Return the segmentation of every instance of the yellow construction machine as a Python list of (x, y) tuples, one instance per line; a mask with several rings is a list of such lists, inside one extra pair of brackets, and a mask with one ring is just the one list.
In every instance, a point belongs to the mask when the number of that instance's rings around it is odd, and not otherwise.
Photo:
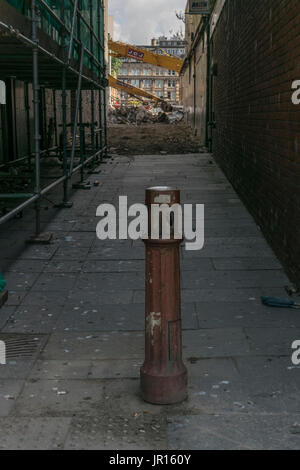
[[(108, 45), (111, 57), (124, 57), (145, 63), (147, 63), (173, 71), (180, 73), (183, 63), (182, 59), (169, 55), (164, 51), (162, 49), (162, 54), (158, 54), (148, 50), (120, 42), (116, 42), (109, 39)], [(172, 111), (172, 106), (162, 98), (160, 98), (142, 89), (133, 86), (109, 75), (109, 85), (122, 91), (143, 101), (143, 98), (154, 101), (156, 106), (159, 104), (165, 113)]]

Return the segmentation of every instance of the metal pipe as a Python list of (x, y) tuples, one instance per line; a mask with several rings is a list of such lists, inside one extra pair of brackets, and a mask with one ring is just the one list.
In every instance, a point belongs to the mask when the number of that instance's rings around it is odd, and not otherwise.
[[(69, 176), (68, 175), (67, 158), (67, 127), (66, 123), (67, 119), (67, 106), (66, 101), (67, 97), (66, 88), (66, 67), (64, 67), (62, 74), (62, 129), (63, 151), (63, 172), (65, 177)], [(68, 183), (67, 178), (64, 182), (63, 201), (66, 204), (68, 197)]]
[(26, 126), (27, 140), (28, 158), (27, 156), (28, 161), (28, 165), (29, 171), (31, 168), (31, 141), (30, 120), (30, 115), (29, 94), (29, 85), (26, 81), (26, 83), (24, 83), (24, 97), (26, 116)]
[(107, 157), (107, 126), (106, 101), (106, 91), (104, 88), (103, 92), (104, 98), (103, 96), (104, 112), (103, 111), (104, 119), (104, 139), (105, 153), (105, 157)]
[(55, 88), (52, 92), (53, 108), (54, 129), (55, 143), (56, 149), (58, 146), (58, 140), (57, 123), (57, 116), (56, 99), (56, 92)]
[[(73, 166), (75, 151), (76, 139), (76, 135), (78, 123), (78, 119), (80, 103), (81, 95), (81, 73), (79, 76), (78, 82), (78, 86), (76, 96), (76, 106), (74, 120), (73, 131), (72, 142), (71, 157), (69, 175), (71, 175), (72, 174)], [(80, 61), (80, 71), (82, 72), (84, 54), (82, 48), (81, 52)]]
[[(98, 101), (99, 115), (99, 127), (100, 131), (99, 138), (100, 149), (104, 148), (103, 147), (103, 135), (102, 114), (103, 111), (102, 106), (102, 91), (100, 88), (98, 91), (98, 97), (99, 103)], [(101, 19), (100, 6), (100, 2), (98, 2), (97, 9), (97, 28), (98, 36), (100, 39), (101, 33)], [(99, 63), (101, 61), (101, 57), (100, 48), (98, 48), (98, 59)], [(102, 158), (102, 153), (101, 155), (101, 160)]]
[(210, 36), (210, 22), (208, 18), (207, 27), (207, 64), (206, 91), (206, 121), (205, 140), (205, 144), (208, 149), (210, 147), (209, 151), (210, 150), (211, 152), (211, 144), (209, 138), (209, 133), (210, 111), (210, 102), (211, 84), (210, 77), (211, 57)]
[(35, 194), (29, 193), (8, 193), (6, 194), (0, 194), (0, 198), (3, 199), (16, 199), (29, 198), (33, 196)]
[(59, 23), (59, 25), (69, 33), (70, 33), (70, 31), (63, 20), (59, 18), (50, 6), (43, 0), (35, 0), (40, 3), (43, 7), (50, 15), (54, 19)]
[(84, 167), (83, 165), (85, 157), (84, 150), (84, 135), (83, 118), (82, 99), (82, 92), (80, 92), (80, 98), (79, 111), (80, 131), (80, 161), (82, 165), (81, 170), (80, 182), (82, 183), (84, 179)]
[[(94, 71), (94, 52), (93, 29), (93, 0), (89, 0), (90, 23), (90, 50), (92, 55), (91, 60), (91, 69), (93, 73)], [(92, 150), (96, 149), (95, 148), (95, 102), (94, 91), (92, 88), (91, 93), (91, 140)]]
[[(26, 155), (11, 162), (7, 162), (0, 165), (0, 169), (3, 168), (10, 166), (12, 166), (25, 160), (28, 159), (28, 155)], [(46, 153), (53, 152), (51, 151), (56, 151), (58, 148), (58, 146), (55, 146), (48, 149), (42, 150), (40, 150), (40, 156), (41, 156)], [(32, 152), (30, 156), (34, 156), (34, 151), (33, 153)]]
[(40, 125), (39, 106), (39, 95), (40, 87), (39, 89), (38, 56), (39, 52), (38, 51), (37, 26), (37, 21), (35, 7), (36, 9), (36, 1), (32, 0), (31, 4), (32, 22), (32, 40), (35, 45), (33, 48), (33, 91), (34, 99), (33, 97), (34, 105), (34, 137), (35, 159), (35, 192), (38, 197), (36, 201), (36, 223), (35, 232), (38, 236), (40, 232), (40, 190), (41, 192), (40, 183), (40, 133), (39, 129)]
[(39, 196), (37, 195), (34, 196), (26, 201), (22, 204), (13, 209), (7, 214), (1, 217), (0, 220), (0, 225), (8, 221), (20, 212), (33, 203), (37, 200)]
[(73, 43), (74, 33), (78, 7), (78, 0), (75, 0), (74, 4), (74, 8), (72, 22), (71, 32), (70, 36), (70, 40), (68, 56), (68, 64), (70, 63), (72, 55)]
[[(87, 27), (90, 31), (91, 29), (91, 27), (87, 20), (84, 17), (80, 11), (78, 9), (78, 13), (80, 17), (83, 22)], [(101, 42), (98, 38), (96, 34), (92, 28), (92, 31), (91, 31), (99, 45), (103, 50), (104, 48), (104, 47)], [(72, 5), (74, 5), (74, 1), (76, 0), (69, 0)], [(98, 2), (99, 4), (99, 1)]]

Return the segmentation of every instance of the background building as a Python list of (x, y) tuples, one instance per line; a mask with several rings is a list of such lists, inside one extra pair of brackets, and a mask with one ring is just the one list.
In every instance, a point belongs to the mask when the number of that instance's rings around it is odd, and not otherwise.
[[(109, 103), (110, 105), (114, 105), (115, 103), (119, 102), (120, 96), (120, 92), (116, 88), (110, 87), (109, 88)], [(108, 28), (107, 26), (108, 35), (109, 39), (114, 40), (114, 18), (111, 14), (108, 17)], [(115, 75), (112, 69), (112, 60), (113, 60), (111, 56), (109, 56), (108, 61), (108, 72), (109, 74), (114, 76)]]
[[(132, 59), (124, 58), (122, 67), (121, 67), (118, 78), (123, 81), (142, 89), (160, 98), (163, 98), (173, 104), (179, 104), (180, 100), (180, 78), (177, 72), (169, 70), (149, 64), (142, 63)], [(157, 39), (152, 39), (151, 45), (138, 45), (137, 47), (150, 50), (159, 54), (167, 54), (182, 58), (184, 57), (185, 49), (185, 42), (179, 34), (169, 39), (164, 36)], [(127, 93), (121, 92), (121, 104), (127, 104), (131, 97)]]

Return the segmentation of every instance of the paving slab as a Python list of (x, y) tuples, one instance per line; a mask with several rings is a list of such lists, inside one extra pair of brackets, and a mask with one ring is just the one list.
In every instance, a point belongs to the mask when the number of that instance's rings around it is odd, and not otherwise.
[(46, 360), (52, 359), (57, 360), (80, 360), (119, 359), (121, 356), (123, 359), (138, 358), (144, 357), (144, 336), (143, 332), (123, 332), (113, 331), (109, 332), (92, 334), (91, 332), (82, 332), (78, 333), (70, 332), (58, 332), (52, 334), (45, 348), (41, 354), (40, 358)]
[(30, 290), (39, 276), (39, 273), (28, 272), (24, 272), (21, 271), (17, 272), (10, 272), (5, 274), (5, 279), (7, 283), (7, 288), (16, 292), (21, 291), (25, 291)]
[(234, 302), (196, 302), (195, 307), (198, 318), (198, 323), (200, 328), (216, 328), (239, 327), (249, 327), (266, 328), (270, 327), (283, 328), (295, 328), (299, 321), (299, 314), (297, 310), (285, 308), (281, 309), (276, 309), (264, 306), (258, 298), (256, 301)]
[(183, 331), (183, 353), (184, 357), (208, 358), (219, 357), (228, 357), (248, 355), (250, 354), (250, 346), (246, 335), (243, 328), (228, 328), (224, 329), (208, 329), (192, 331)]
[(93, 259), (87, 261), (83, 264), (82, 271), (86, 273), (117, 273), (122, 272), (126, 273), (131, 272), (137, 273), (135, 272), (143, 273), (145, 269), (145, 265), (144, 260), (120, 260), (122, 261), (114, 260), (91, 260)]
[(16, 306), (8, 306), (6, 305), (8, 304), (4, 305), (0, 308), (0, 330), (4, 327), (6, 323), (9, 318), (14, 312), (16, 310)]
[(6, 271), (10, 273), (17, 273), (21, 272), (30, 273), (41, 273), (46, 265), (46, 261), (42, 260), (26, 260), (15, 259), (11, 260), (7, 260), (7, 264), (8, 266)]
[(33, 418), (11, 417), (0, 418), (0, 435), (1, 433), (0, 449), (5, 450), (58, 450), (63, 449), (70, 425), (71, 421), (71, 418), (48, 418), (43, 417)]
[[(0, 417), (7, 416), (12, 410), (18, 397), (22, 390), (23, 386), (23, 380), (15, 379), (10, 377), (5, 379), (0, 378)], [(1, 368), (7, 366), (3, 365), (0, 365)]]
[[(85, 289), (83, 290), (79, 288), (76, 291), (74, 286), (74, 289), (67, 294), (68, 302), (72, 303), (79, 307), (84, 304), (88, 310), (90, 306), (100, 305), (121, 304), (131, 304), (134, 295), (134, 291), (129, 289), (121, 290), (116, 289), (112, 290), (100, 289), (95, 290)], [(83, 297), (83, 292), (85, 293)]]
[(117, 288), (121, 290), (126, 290), (143, 289), (145, 284), (144, 277), (139, 274), (141, 273), (134, 272), (126, 273), (83, 273), (79, 275), (76, 281), (75, 288), (85, 290), (96, 291), (97, 289), (105, 291), (111, 291)]
[(31, 369), (29, 379), (84, 379), (88, 378), (91, 373), (92, 362), (88, 360), (84, 361), (84, 360), (40, 360), (39, 358)]
[[(182, 302), (237, 302), (241, 303), (250, 301), (254, 302), (260, 300), (261, 296), (286, 297), (286, 291), (282, 288), (233, 288), (189, 289), (182, 289)], [(134, 292), (133, 303), (141, 303), (144, 297), (144, 293), (141, 289)]]
[(195, 270), (191, 272), (184, 273), (182, 277), (182, 285), (183, 289), (204, 289), (208, 287), (213, 287), (217, 289), (228, 288), (247, 288), (278, 287), (282, 287), (289, 284), (289, 282), (286, 276), (281, 270), (261, 271), (258, 272), (245, 270), (241, 271), (228, 271), (206, 272), (202, 270)]
[(22, 391), (19, 396), (15, 401), (13, 410), (11, 412), (13, 416), (33, 416), (38, 417), (42, 416), (49, 417), (70, 417), (76, 415), (97, 415), (103, 406), (103, 382), (98, 380), (66, 379), (60, 380), (31, 379), (24, 384)]
[(118, 415), (109, 413), (101, 413), (100, 416), (95, 416), (84, 418), (74, 418), (71, 424), (69, 433), (64, 448), (68, 450), (148, 450), (153, 450), (166, 449), (166, 422), (165, 417), (149, 415), (142, 413), (136, 416), (125, 414)]
[(2, 331), (8, 333), (12, 332), (19, 333), (48, 333), (52, 332), (62, 308), (62, 306), (48, 304), (47, 306), (41, 307), (37, 305), (25, 305), (17, 307), (7, 320), (5, 325), (2, 329)]
[(254, 258), (240, 258), (235, 257), (231, 258), (213, 258), (212, 262), (216, 270), (226, 271), (241, 270), (253, 271), (266, 270), (277, 270), (282, 268), (279, 262), (275, 257), (269, 258), (262, 257), (258, 259)]
[(75, 284), (77, 277), (77, 273), (67, 273), (64, 272), (60, 273), (42, 273), (37, 280), (31, 290), (31, 292), (40, 291), (40, 292), (47, 291), (45, 292), (54, 291), (58, 292), (61, 291), (67, 292), (72, 289)]
[(300, 327), (286, 328), (283, 327), (279, 328), (270, 327), (264, 328), (256, 328), (246, 327), (244, 330), (250, 345), (251, 351), (257, 355), (260, 354), (266, 354), (278, 356), (292, 356), (293, 351), (292, 346), (295, 340), (299, 340), (300, 336)]
[(251, 414), (243, 415), (239, 414), (221, 415), (216, 414), (208, 416), (203, 415), (189, 416), (174, 418), (169, 422), (167, 431), (168, 441), (168, 448), (173, 450), (286, 450), (299, 449), (300, 443), (300, 414), (285, 414), (281, 415), (275, 414)]

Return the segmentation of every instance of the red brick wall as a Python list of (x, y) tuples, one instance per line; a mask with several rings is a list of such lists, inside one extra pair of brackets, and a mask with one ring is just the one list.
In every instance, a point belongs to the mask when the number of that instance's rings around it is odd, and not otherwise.
[(278, 256), (288, 270), (290, 276), (300, 284), (300, 106), (292, 105), (292, 82), (300, 79), (300, 0), (227, 0), (212, 39), (213, 53), (213, 62), (217, 63), (218, 71), (214, 79), (213, 94), (213, 110), (215, 114), (216, 128), (213, 132), (213, 151), (220, 165), (258, 223)]

